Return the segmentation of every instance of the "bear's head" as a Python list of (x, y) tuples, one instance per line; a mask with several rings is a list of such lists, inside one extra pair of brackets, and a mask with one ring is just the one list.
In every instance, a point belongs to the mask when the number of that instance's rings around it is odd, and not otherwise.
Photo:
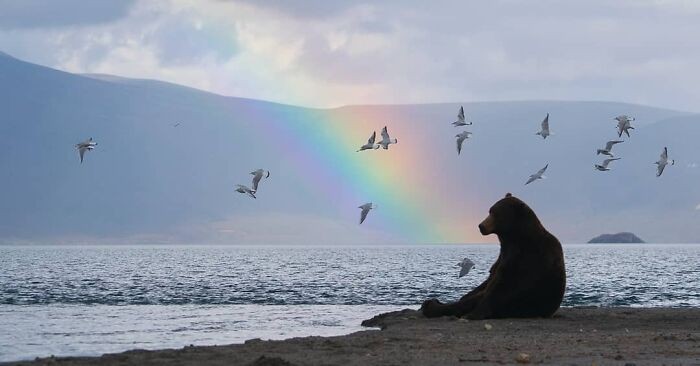
[(508, 236), (514, 234), (520, 234), (526, 231), (531, 231), (533, 227), (542, 227), (535, 213), (529, 206), (519, 199), (507, 193), (505, 197), (497, 202), (490, 208), (488, 217), (478, 226), (482, 235), (496, 234), (500, 236)]

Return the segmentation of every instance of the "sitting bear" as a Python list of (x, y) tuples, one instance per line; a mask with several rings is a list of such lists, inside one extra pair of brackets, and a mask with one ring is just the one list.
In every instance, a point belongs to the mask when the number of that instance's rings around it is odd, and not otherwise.
[(435, 299), (425, 301), (420, 309), (426, 317), (436, 317), (449, 315), (474, 319), (530, 317), (548, 317), (554, 314), (559, 307), (564, 295), (566, 283), (565, 267), (561, 243), (543, 227), (533, 210), (524, 202), (509, 193), (492, 206), (487, 217), (478, 227), (482, 235), (496, 234), (500, 242), (500, 252), (498, 258), (491, 268), (488, 279), (456, 302), (444, 304)]

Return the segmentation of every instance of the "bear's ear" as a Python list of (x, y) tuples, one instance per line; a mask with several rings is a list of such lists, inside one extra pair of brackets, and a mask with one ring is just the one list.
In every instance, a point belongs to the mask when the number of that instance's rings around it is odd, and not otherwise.
[(512, 195), (509, 191), (508, 193), (506, 193), (505, 197), (508, 198), (512, 197)]

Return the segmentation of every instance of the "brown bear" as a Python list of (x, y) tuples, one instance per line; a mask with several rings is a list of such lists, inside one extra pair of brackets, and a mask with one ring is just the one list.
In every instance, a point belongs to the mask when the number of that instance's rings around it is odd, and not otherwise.
[(444, 304), (435, 299), (425, 301), (420, 309), (426, 317), (436, 317), (448, 315), (475, 319), (531, 317), (548, 317), (554, 314), (559, 307), (564, 295), (566, 283), (565, 267), (562, 248), (559, 240), (543, 227), (533, 210), (524, 202), (508, 193), (505, 197), (494, 204), (489, 211), (489, 216), (478, 226), (482, 235), (496, 234), (500, 242), (500, 252), (498, 258), (491, 268), (488, 279), (456, 302)]

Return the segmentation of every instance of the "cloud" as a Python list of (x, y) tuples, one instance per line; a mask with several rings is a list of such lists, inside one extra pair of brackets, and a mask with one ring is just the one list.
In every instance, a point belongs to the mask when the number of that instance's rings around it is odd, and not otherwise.
[(49, 1), (43, 0), (0, 0), (0, 28), (11, 29), (38, 28), (48, 28), (96, 24), (108, 22), (127, 16), (128, 11), (133, 4), (135, 0), (106, 0), (94, 1), (72, 0)]
[[(131, 77), (163, 79), (226, 94), (320, 107), (373, 103), (418, 103), (451, 101), (548, 99), (625, 101), (694, 111), (700, 90), (695, 87), (700, 81), (694, 67), (700, 62), (700, 40), (691, 35), (700, 33), (700, 26), (695, 17), (700, 8), (687, 1), (601, 1), (567, 3), (551, 0), (536, 2), (501, 0), (489, 2), (446, 2), (443, 7), (420, 1), (355, 2), (351, 1), (287, 1), (209, 0), (134, 1), (132, 7), (120, 2), (100, 2), (108, 11), (85, 5), (66, 11), (68, 2), (46, 2), (57, 8), (57, 20), (35, 17), (38, 2), (0, 1), (8, 11), (0, 14), (0, 49), (23, 59), (76, 72), (106, 72)], [(48, 30), (41, 26), (82, 25)], [(650, 18), (655, 19), (653, 28), (647, 25)]]

